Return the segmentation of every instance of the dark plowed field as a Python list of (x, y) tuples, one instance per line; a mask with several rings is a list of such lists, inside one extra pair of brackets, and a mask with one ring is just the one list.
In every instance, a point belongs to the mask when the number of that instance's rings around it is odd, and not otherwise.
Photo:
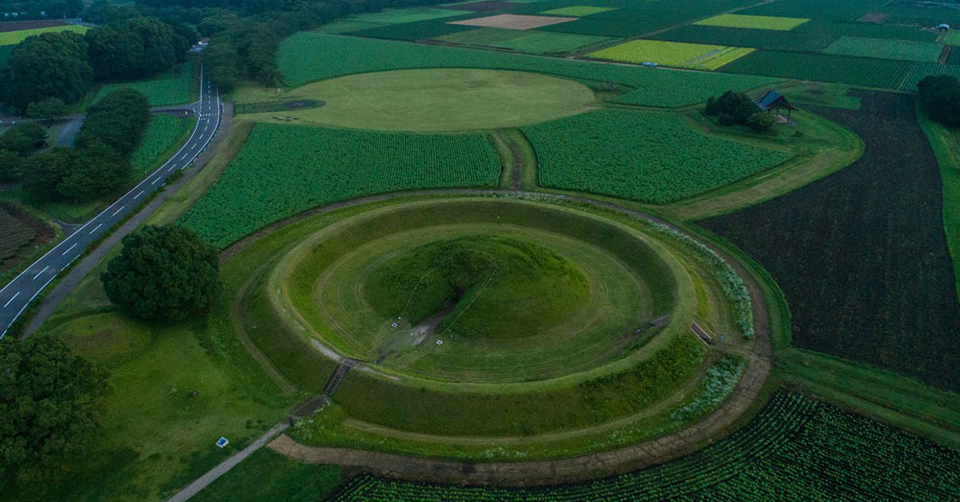
[(0, 203), (0, 272), (12, 267), (22, 256), (27, 251), (53, 237), (53, 231), (45, 223), (11, 204)]
[(0, 22), (0, 32), (8, 32), (42, 28), (61, 26), (70, 24), (62, 20), (36, 20), (34, 21), (20, 21)]
[(770, 271), (785, 293), (793, 319), (793, 344), (901, 372), (935, 385), (954, 390), (960, 389), (960, 315), (952, 266), (943, 231), (941, 181), (934, 154), (916, 119), (913, 96), (863, 91), (861, 110), (813, 109), (820, 114), (853, 130), (866, 143), (862, 159), (833, 175), (781, 197), (743, 211), (703, 221), (703, 225), (735, 243)]

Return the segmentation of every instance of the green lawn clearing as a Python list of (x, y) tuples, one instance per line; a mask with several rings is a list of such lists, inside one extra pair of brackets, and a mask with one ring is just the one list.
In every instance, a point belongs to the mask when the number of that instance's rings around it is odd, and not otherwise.
[(99, 90), (89, 101), (90, 105), (94, 104), (107, 94), (122, 87), (131, 88), (146, 95), (153, 106), (159, 106), (189, 103), (195, 100), (196, 90), (199, 86), (195, 74), (195, 65), (194, 61), (188, 61), (175, 71), (170, 72), (151, 79), (132, 82), (116, 83), (103, 85)]
[(738, 28), (757, 29), (787, 31), (791, 30), (811, 20), (810, 19), (802, 18), (729, 14), (723, 14), (698, 21), (692, 24), (697, 25)]
[(13, 31), (4, 32), (0, 32), (0, 46), (13, 45), (18, 44), (27, 38), (34, 35), (39, 35), (45, 33), (54, 33), (67, 31), (82, 34), (91, 29), (87, 26), (75, 25), (60, 26)]
[(600, 50), (589, 54), (591, 58), (633, 63), (641, 63), (652, 62), (660, 65), (684, 68), (715, 70), (739, 58), (751, 53), (755, 49), (713, 45), (651, 40), (634, 40)]

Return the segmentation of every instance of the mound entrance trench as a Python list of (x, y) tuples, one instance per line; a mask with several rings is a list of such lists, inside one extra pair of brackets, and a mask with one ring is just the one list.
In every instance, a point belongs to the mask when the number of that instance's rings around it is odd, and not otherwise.
[[(396, 435), (393, 452), (436, 435), (447, 447), (460, 436), (476, 438), (467, 451), (502, 439), (514, 447), (537, 440), (576, 442), (582, 429), (587, 436), (633, 427), (619, 442), (658, 436), (702, 415), (676, 413), (702, 397), (710, 369), (729, 356), (706, 346), (689, 330), (693, 320), (715, 335), (737, 336), (735, 324), (716, 277), (678, 242), (639, 224), (630, 224), (592, 212), (544, 203), (477, 197), (400, 201), (309, 217), (261, 240), (241, 253), (273, 248), (272, 257), (242, 290), (238, 323), (285, 377), (303, 390), (319, 392), (339, 359), (350, 358), (360, 361), (341, 384), (332, 404), (321, 413), (327, 442), (341, 434), (352, 445), (369, 440), (384, 447), (378, 437)], [(591, 448), (610, 443), (594, 439)]]

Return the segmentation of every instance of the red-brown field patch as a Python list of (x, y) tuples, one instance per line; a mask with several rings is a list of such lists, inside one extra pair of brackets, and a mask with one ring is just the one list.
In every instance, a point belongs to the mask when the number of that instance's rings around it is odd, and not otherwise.
[(509, 29), (524, 30), (534, 29), (543, 27), (577, 20), (579, 18), (571, 17), (538, 16), (503, 14), (493, 16), (457, 21), (449, 23), (459, 25), (486, 27)]
[(517, 7), (522, 4), (498, 1), (481, 1), (472, 3), (442, 6), (438, 8), (467, 11), (480, 12), (502, 11)]
[(70, 24), (62, 20), (34, 20), (32, 21), (20, 21), (0, 22), (0, 32), (8, 32), (51, 27), (62, 26)]

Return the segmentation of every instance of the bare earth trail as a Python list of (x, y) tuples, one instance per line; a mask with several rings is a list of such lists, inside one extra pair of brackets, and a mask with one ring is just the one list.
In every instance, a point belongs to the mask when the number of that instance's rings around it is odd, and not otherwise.
[[(752, 352), (748, 354), (749, 365), (731, 395), (716, 411), (684, 430), (633, 446), (571, 458), (525, 462), (473, 463), (342, 448), (314, 447), (299, 444), (286, 435), (282, 435), (267, 445), (272, 450), (303, 462), (318, 464), (333, 464), (358, 468), (378, 475), (412, 480), (479, 485), (519, 486), (552, 484), (590, 479), (639, 469), (671, 460), (690, 453), (723, 434), (748, 410), (758, 396), (771, 368), (770, 322), (761, 286), (742, 264), (718, 248), (703, 242), (726, 261), (743, 279), (751, 294), (756, 338)], [(700, 240), (679, 228), (657, 218), (610, 203), (569, 195), (497, 190), (444, 189), (392, 193), (337, 203), (305, 212), (269, 226), (230, 246), (221, 253), (221, 260), (226, 260), (251, 243), (283, 227), (319, 213), (368, 203), (418, 195), (528, 195), (534, 198), (573, 202), (608, 209), (634, 218), (664, 225), (684, 235)], [(266, 370), (271, 375), (275, 370), (267, 365)]]

